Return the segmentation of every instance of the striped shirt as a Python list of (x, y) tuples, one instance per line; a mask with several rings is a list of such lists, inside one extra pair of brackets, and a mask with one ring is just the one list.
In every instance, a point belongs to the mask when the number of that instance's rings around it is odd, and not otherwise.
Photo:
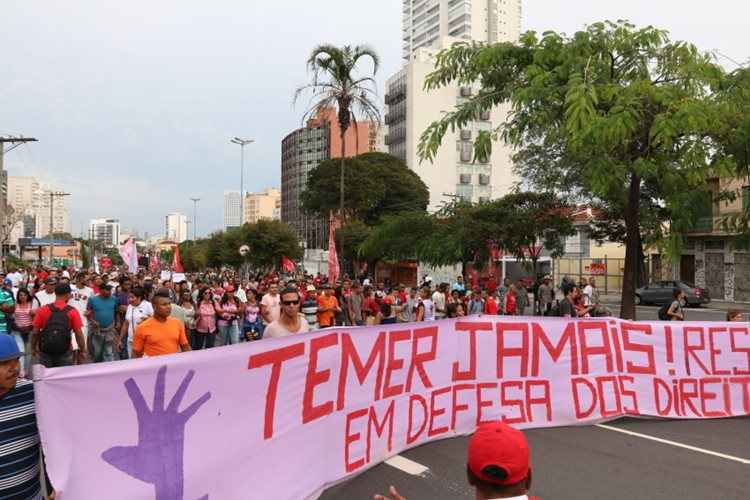
[(32, 381), (18, 379), (15, 387), (0, 397), (0, 500), (25, 500), (40, 497), (40, 458), (39, 437), (35, 413), (34, 388)]

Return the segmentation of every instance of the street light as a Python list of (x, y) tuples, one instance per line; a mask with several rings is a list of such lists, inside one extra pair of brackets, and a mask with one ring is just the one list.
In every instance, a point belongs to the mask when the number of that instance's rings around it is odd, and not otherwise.
[(194, 204), (194, 213), (193, 224), (194, 234), (193, 241), (195, 242), (197, 239), (197, 202), (201, 200), (200, 198), (190, 198), (191, 202), (192, 200)]
[(234, 137), (229, 141), (234, 144), (240, 145), (241, 149), (241, 172), (240, 195), (240, 216), (239, 221), (241, 226), (243, 225), (244, 213), (244, 198), (243, 194), (244, 188), (244, 147), (249, 144), (255, 142), (254, 139), (245, 139), (238, 137)]

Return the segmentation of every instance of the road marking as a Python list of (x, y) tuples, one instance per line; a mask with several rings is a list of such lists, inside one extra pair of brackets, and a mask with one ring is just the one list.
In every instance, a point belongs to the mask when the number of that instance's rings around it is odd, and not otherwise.
[(420, 476), (429, 471), (429, 468), (399, 455), (396, 455), (385, 461), (385, 463), (408, 474), (416, 476)]
[(604, 424), (595, 424), (596, 427), (629, 435), (681, 448), (737, 462), (747, 465), (750, 465), (750, 459), (746, 459), (705, 449), (673, 441), (652, 436)]

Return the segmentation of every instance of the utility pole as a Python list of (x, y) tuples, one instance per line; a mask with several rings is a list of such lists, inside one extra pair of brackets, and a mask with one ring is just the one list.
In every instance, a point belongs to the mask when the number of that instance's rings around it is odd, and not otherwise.
[[(7, 136), (0, 136), (0, 225), (5, 225), (5, 219), (7, 215), (7, 173), (4, 169), (4, 154), (16, 148), (22, 144), (30, 142), (37, 142), (36, 138), (17, 137)], [(4, 264), (4, 253), (3, 242), (0, 242), (0, 269)], [(7, 143), (11, 145), (6, 149), (5, 145)]]
[(193, 201), (194, 207), (193, 227), (193, 231), (194, 235), (193, 238), (193, 242), (197, 241), (197, 203), (202, 199), (198, 198), (190, 198), (191, 201)]
[(235, 137), (229, 142), (240, 145), (241, 149), (241, 171), (240, 194), (240, 211), (239, 224), (241, 228), (244, 222), (244, 155), (244, 148), (245, 146), (254, 142), (254, 139), (244, 139), (239, 137)]
[(54, 219), (54, 201), (56, 197), (61, 197), (70, 196), (70, 193), (67, 193), (59, 191), (54, 191), (50, 190), (49, 194), (50, 198), (50, 219), (49, 230), (50, 246), (49, 261), (51, 266), (53, 262), (54, 235), (53, 237)]

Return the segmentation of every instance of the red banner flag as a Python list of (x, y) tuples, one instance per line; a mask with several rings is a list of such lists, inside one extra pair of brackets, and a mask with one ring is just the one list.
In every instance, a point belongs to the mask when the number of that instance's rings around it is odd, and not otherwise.
[(172, 266), (172, 271), (176, 273), (182, 273), (184, 272), (180, 257), (179, 249), (179, 245), (175, 246), (175, 247)]
[(331, 217), (329, 223), (329, 244), (328, 267), (328, 279), (330, 284), (334, 285), (340, 274), (340, 269), (336, 251), (334, 221), (333, 217)]
[(296, 268), (296, 264), (292, 260), (285, 256), (282, 256), (281, 263), (281, 267), (283, 271), (289, 273), (293, 272)]

